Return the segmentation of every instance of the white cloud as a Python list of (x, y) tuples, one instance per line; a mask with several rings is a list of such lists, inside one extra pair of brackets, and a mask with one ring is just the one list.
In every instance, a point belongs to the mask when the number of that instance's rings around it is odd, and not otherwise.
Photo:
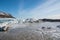
[[(27, 17), (29, 16), (33, 18), (49, 18), (49, 17), (54, 18), (54, 17), (51, 17), (51, 15), (53, 16), (54, 15), (57, 14), (57, 16), (60, 15), (60, 0), (48, 0), (42, 4), (40, 5), (40, 4), (34, 8), (30, 10), (23, 10), (19, 12), (23, 15), (24, 13), (25, 15), (27, 14), (28, 15)], [(50, 16), (48, 17), (48, 16)], [(29, 14), (29, 15), (28, 14)]]
[(60, 14), (57, 14), (49, 16), (46, 18), (53, 19), (60, 19)]

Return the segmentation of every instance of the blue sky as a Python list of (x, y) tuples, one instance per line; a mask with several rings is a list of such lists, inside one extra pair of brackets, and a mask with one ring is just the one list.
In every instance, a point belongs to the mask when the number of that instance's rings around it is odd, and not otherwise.
[(28, 18), (59, 18), (60, 16), (60, 0), (0, 0), (0, 10), (6, 12), (7, 12), (13, 15), (14, 17), (19, 18), (25, 19)]

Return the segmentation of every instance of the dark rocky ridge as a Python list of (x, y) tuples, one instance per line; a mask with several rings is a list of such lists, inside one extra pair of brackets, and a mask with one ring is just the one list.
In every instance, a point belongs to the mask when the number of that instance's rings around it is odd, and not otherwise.
[(60, 19), (42, 19), (42, 21), (47, 22), (60, 22)]
[(11, 14), (1, 11), (0, 12), (0, 18), (14, 18)]

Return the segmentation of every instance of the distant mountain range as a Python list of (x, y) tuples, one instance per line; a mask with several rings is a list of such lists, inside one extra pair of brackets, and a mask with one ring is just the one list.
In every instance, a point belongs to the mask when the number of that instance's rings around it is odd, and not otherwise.
[(30, 19), (26, 19), (25, 22), (33, 23), (37, 23), (46, 22), (60, 22), (60, 19), (41, 19), (35, 20), (32, 18)]
[(0, 12), (0, 18), (14, 18), (11, 14), (1, 11)]
[(42, 21), (47, 22), (60, 22), (60, 19), (42, 19)]
[[(43, 19), (40, 19), (36, 20), (32, 18), (28, 19), (26, 19), (25, 22), (42, 22), (40, 21), (45, 22), (60, 22), (60, 19), (45, 19), (47, 18)], [(11, 14), (1, 11), (0, 12), (0, 18), (16, 18), (11, 15)]]

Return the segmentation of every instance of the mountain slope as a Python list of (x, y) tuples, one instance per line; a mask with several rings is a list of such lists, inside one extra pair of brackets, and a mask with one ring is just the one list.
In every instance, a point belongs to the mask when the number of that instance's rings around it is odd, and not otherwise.
[(0, 11), (0, 18), (14, 18), (12, 15), (2, 11)]

